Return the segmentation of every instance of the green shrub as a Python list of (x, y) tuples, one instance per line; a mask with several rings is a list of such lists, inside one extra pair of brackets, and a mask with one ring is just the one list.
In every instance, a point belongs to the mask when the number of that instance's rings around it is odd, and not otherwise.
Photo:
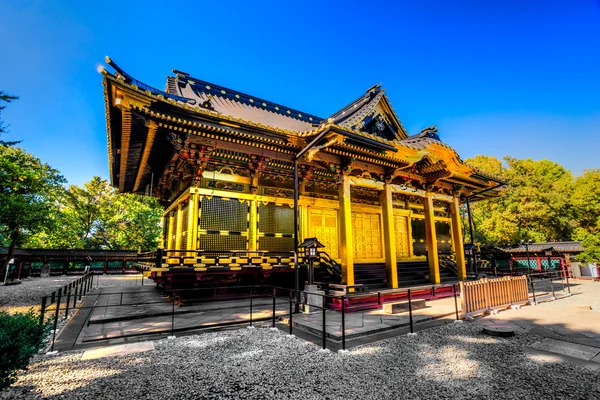
[(7, 387), (15, 381), (17, 371), (26, 369), (30, 359), (39, 349), (48, 325), (42, 326), (39, 325), (39, 315), (31, 308), (26, 314), (18, 313), (11, 315), (4, 311), (0, 311), (0, 389)]

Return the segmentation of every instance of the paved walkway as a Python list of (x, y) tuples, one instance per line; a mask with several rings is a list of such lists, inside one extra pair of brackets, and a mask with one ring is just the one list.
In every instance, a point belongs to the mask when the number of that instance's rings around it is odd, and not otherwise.
[(473, 323), (484, 326), (503, 326), (512, 328), (517, 332), (528, 333), (538, 335), (541, 339), (526, 350), (534, 354), (539, 354), (574, 363), (593, 370), (600, 370), (600, 310), (590, 307), (590, 302), (595, 302), (600, 294), (600, 282), (579, 282), (575, 281), (573, 287), (573, 296), (567, 296), (562, 292), (556, 292), (557, 301), (550, 301), (550, 295), (541, 295), (537, 298), (543, 302), (535, 306), (526, 306), (516, 310), (506, 310), (497, 314), (475, 319)]
[[(380, 309), (345, 314), (345, 325), (346, 339), (378, 333), (389, 330), (410, 326), (410, 317), (408, 312), (393, 314), (386, 314)], [(425, 308), (413, 311), (413, 324), (419, 324), (437, 319), (456, 319), (456, 312), (454, 298), (446, 298), (437, 300), (428, 300)], [(321, 335), (323, 324), (323, 315), (321, 311), (309, 314), (294, 314), (293, 319), (294, 326), (307, 330), (311, 333)], [(336, 340), (342, 340), (342, 312), (326, 311), (326, 331), (329, 338)], [(282, 319), (287, 323), (287, 316)], [(460, 303), (458, 303), (458, 309), (460, 314)]]

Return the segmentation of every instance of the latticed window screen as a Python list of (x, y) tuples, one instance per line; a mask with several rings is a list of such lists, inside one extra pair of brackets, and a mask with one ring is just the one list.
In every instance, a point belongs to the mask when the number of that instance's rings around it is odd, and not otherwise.
[(219, 197), (207, 198), (203, 197), (199, 203), (198, 238), (197, 249), (202, 250), (243, 250), (247, 249), (248, 235), (248, 223), (249, 207), (247, 203), (241, 202), (235, 199), (224, 199)]
[(179, 245), (179, 250), (183, 250), (187, 249), (188, 230), (189, 212), (189, 203), (187, 202), (182, 206), (181, 213), (181, 239)]
[(354, 257), (357, 259), (374, 259), (382, 257), (381, 230), (380, 223), (380, 218), (379, 214), (373, 213), (360, 213), (352, 212), (352, 226), (354, 245)]
[(258, 248), (262, 250), (288, 252), (294, 250), (294, 237), (293, 239), (294, 223), (293, 211), (288, 205), (277, 205), (273, 203), (264, 204), (260, 203), (258, 209)]
[(219, 231), (246, 232), (248, 229), (248, 204), (234, 199), (224, 199), (217, 196), (212, 198), (202, 198), (200, 205), (199, 229), (210, 231)]
[(178, 214), (176, 210), (170, 213), (170, 240), (169, 249), (176, 249), (177, 229), (177, 216)]
[(436, 235), (438, 252), (447, 253), (452, 251), (451, 241), (450, 226), (449, 222), (436, 221), (435, 224)]

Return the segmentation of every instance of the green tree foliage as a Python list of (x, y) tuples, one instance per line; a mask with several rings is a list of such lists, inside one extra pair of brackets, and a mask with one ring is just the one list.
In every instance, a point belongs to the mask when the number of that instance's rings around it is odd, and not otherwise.
[[(4, 110), (6, 106), (1, 104), (5, 103), (9, 103), (14, 100), (18, 99), (18, 97), (9, 95), (5, 93), (6, 92), (0, 90), (0, 115), (3, 109)], [(3, 134), (8, 132), (8, 126), (4, 125), (4, 123), (1, 117), (0, 118), (0, 136)], [(0, 139), (0, 145), (13, 145), (19, 142), (6, 142)]]
[(34, 235), (40, 231), (51, 222), (53, 214), (57, 213), (56, 200), (63, 191), (62, 184), (66, 181), (58, 171), (43, 163), (36, 157), (20, 148), (6, 145), (0, 145), (0, 230), (5, 243), (9, 247), (8, 256), (4, 261), (1, 269), (4, 270), (12, 257), (15, 246), (23, 244), (28, 237)]
[(48, 324), (40, 327), (39, 320), (39, 316), (31, 309), (26, 314), (18, 313), (10, 315), (5, 311), (0, 311), (0, 389), (7, 387), (14, 382), (18, 370), (26, 369), (30, 358), (39, 350), (44, 334), (47, 330)]
[(60, 213), (55, 216), (48, 230), (36, 236), (28, 243), (30, 247), (65, 248), (108, 249), (140, 249), (145, 250), (157, 248), (161, 230), (161, 221), (162, 209), (156, 199), (132, 194), (118, 194), (115, 189), (110, 186), (107, 181), (99, 177), (95, 177), (81, 187), (71, 185), (59, 199)]
[(503, 162), (494, 157), (479, 156), (466, 161), (486, 172), (496, 175), (508, 184), (508, 188), (500, 197), (478, 202), (471, 206), (476, 228), (475, 240), (484, 245), (490, 243), (502, 245), (515, 244), (522, 240), (547, 241), (569, 240), (574, 226), (571, 202), (571, 195), (573, 191), (573, 178), (570, 172), (563, 167), (549, 160), (536, 161), (529, 159), (522, 160), (506, 156)]
[(600, 262), (600, 169), (594, 170), (586, 170), (582, 176), (576, 179), (572, 198), (572, 204), (578, 227), (575, 231), (573, 238), (581, 241), (585, 251), (577, 256), (577, 260), (585, 262)]

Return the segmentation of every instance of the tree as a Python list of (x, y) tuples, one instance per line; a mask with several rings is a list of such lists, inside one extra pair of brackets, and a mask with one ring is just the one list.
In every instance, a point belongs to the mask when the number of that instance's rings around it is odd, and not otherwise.
[(476, 228), (475, 237), (479, 243), (505, 245), (514, 244), (524, 240), (545, 241), (569, 240), (574, 225), (572, 209), (570, 200), (573, 189), (573, 178), (570, 172), (560, 165), (548, 160), (535, 161), (530, 159), (522, 160), (506, 156), (503, 162), (494, 157), (478, 156), (466, 161), (486, 172), (494, 174), (507, 183), (508, 189), (499, 197), (478, 202), (472, 205), (472, 212)]
[(4, 239), (8, 245), (8, 252), (7, 257), (3, 262), (2, 269), (6, 268), (14, 253), (14, 248), (25, 240), (27, 236), (37, 233), (52, 219), (52, 215), (58, 212), (56, 205), (56, 200), (63, 190), (64, 178), (58, 171), (43, 163), (36, 157), (20, 148), (2, 144), (0, 148), (0, 230)]
[(594, 170), (586, 170), (583, 175), (577, 178), (575, 182), (573, 194), (571, 200), (578, 227), (574, 232), (573, 239), (581, 241), (585, 251), (576, 257), (577, 260), (589, 263), (600, 261), (600, 169)]
[(111, 187), (107, 181), (99, 177), (95, 177), (81, 186), (71, 185), (58, 200), (59, 213), (53, 217), (47, 229), (29, 240), (28, 245), (32, 247), (62, 248), (111, 249), (152, 249), (157, 247), (161, 231), (161, 221), (162, 209), (156, 199), (132, 194), (118, 194), (115, 189)]
[(573, 194), (571, 200), (575, 215), (579, 226), (590, 232), (600, 233), (600, 168), (593, 170), (586, 170), (583, 175), (577, 178), (575, 182)]
[[(14, 100), (15, 100), (19, 98), (16, 96), (12, 96), (7, 94), (3, 91), (0, 90), (0, 104), (2, 104), (2, 102), (9, 103)], [(4, 125), (4, 124), (1, 118), (0, 119), (0, 136), (3, 134), (8, 132), (8, 126)], [(0, 145), (13, 145), (19, 143), (17, 142), (6, 142), (0, 139)], [(4, 110), (6, 106), (4, 105), (0, 105), (0, 115), (3, 109)]]

